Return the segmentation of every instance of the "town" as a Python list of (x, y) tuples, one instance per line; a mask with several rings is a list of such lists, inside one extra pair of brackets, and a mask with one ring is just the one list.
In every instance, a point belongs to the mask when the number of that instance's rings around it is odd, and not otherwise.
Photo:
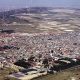
[(10, 78), (14, 78), (18, 80), (28, 80), (44, 75), (51, 74), (49, 73), (54, 74), (63, 70), (73, 67), (79, 66), (80, 64), (80, 32), (78, 31), (73, 32), (55, 33), (33, 33), (35, 34), (23, 33), (15, 32), (12, 30), (2, 30), (0, 34), (0, 69), (2, 70), (6, 68), (10, 68), (14, 70), (15, 71), (8, 73), (10, 74), (6, 76), (5, 80), (10, 80)]
[(5, 11), (1, 11), (0, 14), (0, 80), (80, 80), (80, 9), (73, 8), (57, 7), (26, 7), (28, 8), (12, 9), (14, 10)]

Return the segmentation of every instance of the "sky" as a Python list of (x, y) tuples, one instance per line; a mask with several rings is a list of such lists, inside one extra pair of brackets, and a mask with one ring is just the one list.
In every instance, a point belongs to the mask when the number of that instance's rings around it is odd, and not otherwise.
[(80, 0), (0, 0), (0, 10), (3, 9), (1, 10), (6, 9), (22, 8), (29, 7), (30, 5), (30, 7), (34, 6), (38, 6), (41, 7), (39, 6), (52, 7), (67, 7), (76, 8), (80, 8)]

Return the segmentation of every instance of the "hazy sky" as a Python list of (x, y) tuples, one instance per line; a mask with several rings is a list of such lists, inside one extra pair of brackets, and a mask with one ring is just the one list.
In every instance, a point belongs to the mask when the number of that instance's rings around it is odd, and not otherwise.
[(0, 0), (0, 9), (3, 9), (1, 8), (6, 9), (19, 8), (30, 6), (45, 6), (58, 7), (71, 7), (80, 8), (80, 0)]

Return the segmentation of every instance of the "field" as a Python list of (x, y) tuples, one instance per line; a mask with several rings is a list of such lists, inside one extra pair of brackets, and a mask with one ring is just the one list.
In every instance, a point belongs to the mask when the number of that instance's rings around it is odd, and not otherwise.
[(79, 24), (80, 20), (80, 10), (76, 9), (66, 9), (62, 8), (64, 9), (60, 8), (45, 8), (41, 7), (43, 8), (30, 8), (28, 12), (26, 8), (25, 10), (23, 9), (25, 11), (19, 11), (17, 14), (15, 9), (15, 11), (13, 11), (14, 13), (7, 16), (7, 13), (5, 19), (3, 20), (4, 19), (0, 19), (3, 21), (0, 21), (1, 22), (3, 23), (0, 23), (0, 29), (12, 29), (16, 31), (17, 32), (23, 32), (32, 33), (47, 32), (68, 32), (66, 31), (70, 32), (68, 31), (80, 30), (80, 22)]

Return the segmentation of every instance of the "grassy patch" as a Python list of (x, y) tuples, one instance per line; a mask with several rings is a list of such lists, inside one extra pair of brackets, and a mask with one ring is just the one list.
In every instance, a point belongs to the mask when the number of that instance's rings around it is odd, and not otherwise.
[(57, 74), (52, 74), (45, 76), (43, 76), (32, 80), (72, 80), (72, 78), (75, 78), (75, 80), (80, 80), (80, 69), (68, 69), (70, 70), (65, 70), (61, 72), (55, 73)]
[(9, 75), (9, 74), (14, 72), (14, 70), (10, 68), (3, 68), (5, 69), (0, 69), (0, 80), (17, 80), (15, 79), (7, 79), (6, 76)]

